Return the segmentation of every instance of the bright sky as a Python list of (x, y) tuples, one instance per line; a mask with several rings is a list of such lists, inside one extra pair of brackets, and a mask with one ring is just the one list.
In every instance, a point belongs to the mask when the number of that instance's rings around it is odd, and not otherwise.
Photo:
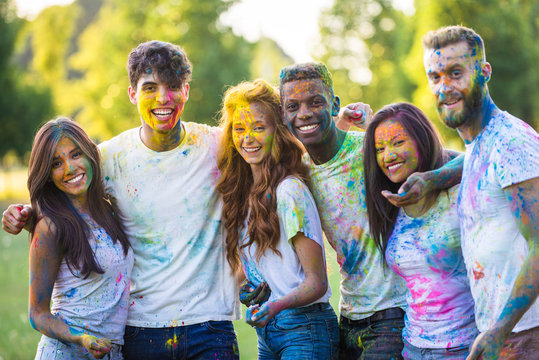
[[(311, 61), (310, 55), (312, 44), (316, 44), (319, 35), (318, 28), (318, 18), (322, 10), (330, 7), (334, 0), (242, 0), (227, 13), (223, 15), (221, 19), (225, 25), (231, 26), (235, 34), (241, 35), (250, 41), (255, 41), (262, 35), (273, 39), (278, 42), (285, 52), (298, 62)], [(44, 8), (53, 5), (64, 5), (70, 3), (74, 0), (16, 0), (19, 16), (33, 18)]]

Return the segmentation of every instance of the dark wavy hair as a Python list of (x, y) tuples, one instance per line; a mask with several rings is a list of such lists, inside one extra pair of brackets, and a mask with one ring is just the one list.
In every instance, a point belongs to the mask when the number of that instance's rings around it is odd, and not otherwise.
[[(308, 181), (308, 167), (302, 161), (303, 148), (282, 122), (279, 95), (275, 89), (265, 81), (260, 79), (253, 82), (244, 82), (227, 90), (224, 97), (221, 115), (221, 125), (223, 132), (218, 159), (218, 167), (222, 174), (217, 189), (223, 197), (223, 222), (227, 232), (226, 239), (227, 260), (234, 271), (238, 271), (240, 266), (239, 249), (239, 237), (249, 212), (248, 227), (249, 242), (241, 247), (246, 247), (256, 243), (257, 247), (256, 256), (258, 260), (269, 249), (280, 255), (277, 247), (280, 236), (279, 218), (277, 213), (276, 190), (280, 182), (288, 176), (295, 176), (304, 181)], [(236, 107), (246, 103), (256, 103), (262, 105), (272, 122), (275, 129), (270, 154), (263, 161), (263, 174), (257, 182), (254, 181), (250, 166), (237, 151), (233, 143), (232, 128)]]
[(136, 89), (138, 81), (143, 74), (155, 72), (160, 80), (170, 86), (182, 86), (191, 80), (192, 70), (192, 66), (184, 51), (180, 46), (165, 42), (153, 40), (139, 44), (134, 50), (133, 48), (128, 57), (127, 67), (131, 88)]
[(49, 219), (53, 225), (54, 237), (71, 272), (75, 275), (73, 269), (78, 269), (83, 277), (87, 278), (91, 272), (103, 273), (102, 269), (96, 260), (88, 240), (91, 235), (88, 224), (84, 221), (66, 194), (56, 187), (51, 178), (53, 159), (58, 142), (64, 137), (68, 138), (76, 144), (91, 164), (93, 175), (88, 190), (88, 202), (90, 215), (99, 225), (103, 227), (115, 242), (119, 240), (126, 255), (130, 245), (119, 218), (118, 210), (109, 203), (101, 179), (101, 171), (99, 151), (95, 144), (78, 124), (66, 117), (59, 117), (48, 122), (39, 129), (34, 139), (29, 165), (28, 185), (33, 212), (32, 227), (30, 232), (33, 237), (37, 223), (38, 214)]
[[(375, 143), (375, 131), (379, 124), (389, 119), (393, 119), (399, 122), (416, 144), (419, 156), (417, 172), (423, 172), (439, 168), (448, 160), (445, 154), (441, 140), (436, 130), (425, 114), (417, 107), (409, 103), (394, 103), (384, 107), (375, 114), (372, 120), (368, 125), (366, 132), (363, 151), (366, 189), (366, 200), (370, 232), (376, 244), (384, 256), (388, 240), (394, 228), (399, 209), (391, 204), (381, 193), (382, 189), (396, 193), (402, 184), (392, 182), (381, 170), (377, 161)], [(439, 190), (428, 195), (428, 201), (434, 200), (438, 196)]]

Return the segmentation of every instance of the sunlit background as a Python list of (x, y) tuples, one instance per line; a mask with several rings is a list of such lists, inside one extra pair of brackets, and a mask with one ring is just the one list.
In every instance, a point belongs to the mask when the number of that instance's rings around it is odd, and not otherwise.
[[(422, 62), (421, 38), (427, 31), (444, 25), (461, 24), (475, 28), (485, 39), (487, 59), (493, 66), (493, 74), (489, 86), (493, 98), (499, 107), (521, 118), (536, 128), (539, 123), (539, 26), (539, 2), (535, 0), (443, 0), (66, 0), (0, 0), (0, 212), (10, 203), (28, 201), (26, 186), (26, 166), (33, 136), (41, 124), (59, 114), (70, 116), (80, 123), (97, 143), (140, 124), (136, 108), (127, 99), (128, 80), (125, 66), (128, 53), (141, 42), (156, 39), (177, 43), (185, 49), (193, 65), (190, 98), (182, 119), (216, 125), (222, 94), (227, 87), (242, 81), (262, 77), (277, 86), (279, 69), (294, 62), (321, 61), (327, 64), (334, 77), (334, 88), (344, 104), (355, 101), (368, 102), (375, 111), (389, 102), (409, 101), (423, 109), (439, 129), (448, 147), (462, 151), (462, 143), (455, 131), (449, 130), (440, 123), (427, 85)], [(27, 236), (11, 237), (0, 231), (0, 360), (33, 358), (39, 334), (30, 327), (27, 318)], [(238, 333), (242, 359), (256, 359), (256, 334), (239, 321), (235, 326)], [(330, 251), (330, 280), (333, 291), (332, 304), (337, 308), (339, 279), (334, 253)]]

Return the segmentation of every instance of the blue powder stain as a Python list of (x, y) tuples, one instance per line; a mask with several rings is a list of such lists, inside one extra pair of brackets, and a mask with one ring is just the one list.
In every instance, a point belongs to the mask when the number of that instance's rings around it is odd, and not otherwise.
[(66, 291), (65, 296), (70, 298), (73, 297), (73, 296), (76, 292), (76, 288), (74, 288), (70, 289), (67, 293)]
[(182, 153), (182, 155), (187, 156), (189, 154), (190, 150), (188, 148), (186, 151), (185, 149)]
[(355, 181), (351, 180), (349, 181), (348, 182), (347, 186), (350, 190), (351, 189), (354, 187), (355, 183)]

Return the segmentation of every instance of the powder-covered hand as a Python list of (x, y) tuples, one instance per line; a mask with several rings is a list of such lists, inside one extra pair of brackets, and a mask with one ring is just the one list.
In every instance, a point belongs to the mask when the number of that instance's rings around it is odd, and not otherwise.
[(82, 334), (81, 337), (81, 343), (83, 347), (87, 349), (92, 356), (97, 359), (102, 359), (105, 355), (109, 353), (111, 349), (111, 341), (107, 339), (103, 338), (97, 338), (94, 336), (86, 334)]
[(265, 303), (261, 306), (255, 305), (248, 308), (246, 312), (246, 322), (252, 326), (260, 327), (264, 327), (273, 317), (281, 311), (281, 308), (277, 301), (271, 301)]
[(382, 191), (382, 195), (395, 206), (400, 207), (416, 203), (432, 190), (432, 185), (428, 178), (427, 173), (416, 172), (416, 173), (411, 174), (401, 186), (397, 194), (392, 193), (386, 190)]
[(240, 302), (248, 307), (256, 304), (260, 305), (267, 301), (271, 294), (271, 290), (268, 284), (265, 282), (260, 283), (256, 288), (252, 283), (247, 280), (245, 280), (240, 288)]
[(352, 125), (356, 127), (364, 130), (367, 126), (373, 115), (373, 112), (369, 105), (361, 102), (349, 104), (341, 108), (336, 123), (337, 127), (347, 132)]
[(466, 359), (467, 360), (473, 360), (477, 359), (486, 360), (494, 360), (498, 358), (503, 348), (503, 345), (508, 335), (503, 330), (499, 329), (494, 329), (482, 333), (477, 336), (472, 346), (470, 353)]

